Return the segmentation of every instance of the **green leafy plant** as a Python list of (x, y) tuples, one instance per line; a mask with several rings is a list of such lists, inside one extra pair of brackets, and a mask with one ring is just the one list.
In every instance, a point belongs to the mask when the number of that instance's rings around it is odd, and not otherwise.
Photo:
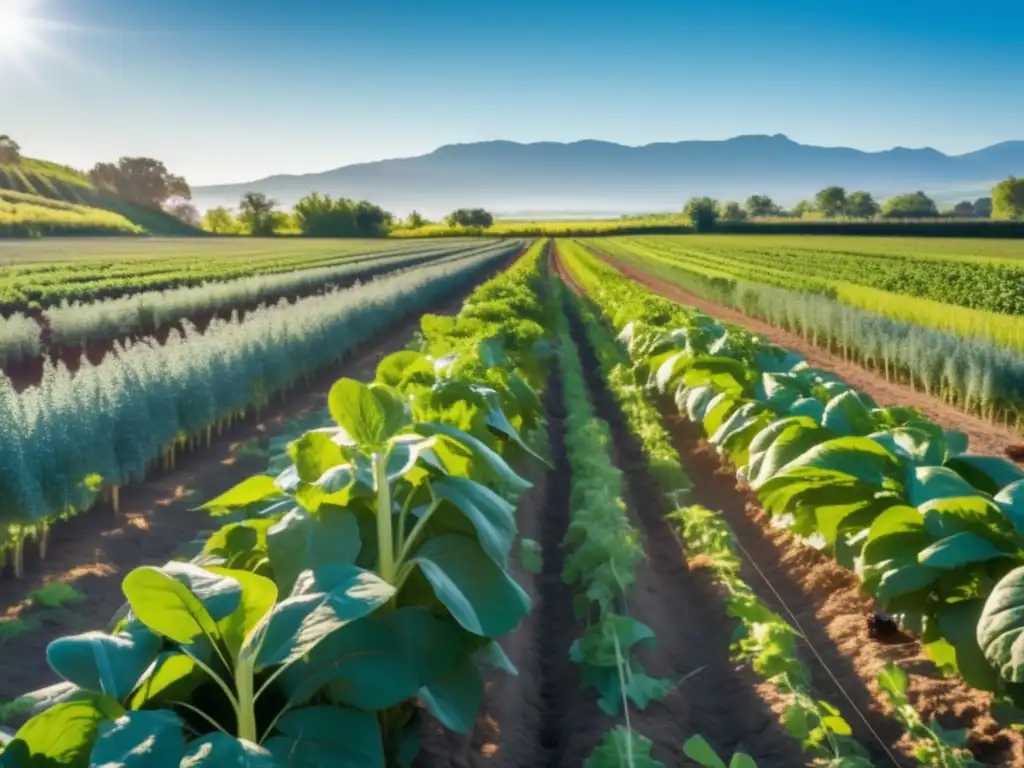
[(747, 754), (740, 752), (735, 753), (727, 765), (716, 753), (704, 737), (698, 734), (693, 736), (686, 741), (683, 748), (683, 753), (692, 760), (705, 768), (757, 768), (756, 762)]
[(889, 663), (879, 674), (877, 680), (889, 703), (915, 743), (914, 757), (923, 765), (944, 768), (981, 768), (982, 764), (974, 759), (971, 753), (966, 747), (967, 730), (947, 730), (934, 719), (926, 724), (912, 705), (907, 694), (909, 681), (906, 672), (896, 664)]

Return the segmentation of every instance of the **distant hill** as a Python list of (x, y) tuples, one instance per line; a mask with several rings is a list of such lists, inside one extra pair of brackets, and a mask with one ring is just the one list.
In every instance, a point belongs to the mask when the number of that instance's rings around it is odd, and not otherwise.
[(1024, 175), (1024, 141), (1010, 141), (953, 157), (930, 148), (867, 152), (850, 148), (803, 145), (781, 134), (741, 136), (721, 141), (689, 141), (632, 147), (601, 141), (521, 143), (498, 141), (444, 146), (427, 155), (351, 165), (315, 174), (274, 176), (245, 183), (194, 188), (194, 201), (200, 210), (219, 205), (235, 206), (244, 191), (262, 191), (286, 206), (312, 191), (370, 200), (401, 215), (414, 208), (434, 217), (460, 206), (484, 206), (498, 213), (527, 210), (533, 213), (562, 211), (626, 213), (678, 209), (687, 198), (698, 194), (738, 200), (755, 193), (769, 194), (782, 204), (792, 204), (831, 184), (869, 191), (879, 197), (921, 189), (946, 199), (957, 190), (986, 190), (1009, 174)]
[(62, 232), (84, 234), (126, 234), (183, 235), (196, 234), (197, 230), (169, 214), (133, 204), (92, 185), (84, 175), (67, 167), (37, 159), (25, 158), (13, 165), (0, 164), (0, 236), (5, 223), (12, 229), (14, 221), (22, 228), (34, 228), (40, 235)]

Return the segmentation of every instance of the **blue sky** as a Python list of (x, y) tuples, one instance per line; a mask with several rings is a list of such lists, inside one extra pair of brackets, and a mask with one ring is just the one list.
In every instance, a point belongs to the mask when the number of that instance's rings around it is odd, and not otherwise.
[(21, 65), (0, 49), (0, 131), (18, 138), (27, 153), (81, 167), (127, 154), (155, 155), (195, 184), (249, 180), (271, 174), (314, 172), (349, 163), (428, 152), (442, 144), (502, 138), (520, 141), (602, 139), (628, 144), (727, 137), (752, 133), (782, 133), (806, 143), (880, 149), (896, 146), (929, 146), (955, 154), (1024, 135), (1024, 6), (1007, 0), (972, 5), (961, 2), (758, 0), (690, 3), (683, 0), (467, 2), (415, 0), (289, 0), (0, 0), (4, 3), (35, 2), (34, 14), (58, 23), (36, 31), (44, 47), (21, 50)]

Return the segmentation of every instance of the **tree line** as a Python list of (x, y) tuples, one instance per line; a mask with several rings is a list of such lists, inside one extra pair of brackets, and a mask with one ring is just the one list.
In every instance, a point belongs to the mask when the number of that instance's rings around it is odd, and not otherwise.
[[(278, 209), (278, 203), (263, 193), (249, 192), (243, 195), (236, 212), (224, 207), (210, 208), (202, 218), (201, 225), (205, 230), (217, 234), (268, 236), (276, 234), (299, 234), (312, 237), (382, 237), (399, 228), (415, 230), (435, 224), (414, 210), (405, 220), (399, 220), (391, 213), (368, 201), (358, 201), (314, 192), (300, 199), (289, 212)], [(453, 210), (444, 220), (448, 226), (469, 229), (486, 229), (493, 225), (494, 218), (487, 210), (478, 208)]]
[(848, 191), (840, 186), (830, 186), (821, 190), (810, 200), (801, 201), (791, 209), (787, 210), (777, 204), (768, 195), (751, 195), (742, 205), (735, 201), (721, 201), (705, 196), (691, 198), (684, 206), (683, 213), (698, 230), (709, 230), (717, 221), (738, 222), (753, 219), (817, 217), (827, 219), (936, 219), (940, 218), (1009, 220), (1024, 221), (1024, 180), (1012, 176), (994, 186), (990, 197), (983, 197), (973, 201), (963, 200), (946, 212), (940, 212), (936, 203), (922, 191), (918, 191), (894, 196), (879, 203), (868, 191)]

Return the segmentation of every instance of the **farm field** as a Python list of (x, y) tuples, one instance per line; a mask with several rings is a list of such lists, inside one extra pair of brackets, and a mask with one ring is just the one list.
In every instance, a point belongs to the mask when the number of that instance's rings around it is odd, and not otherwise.
[[(214, 274), (209, 265), (212, 254), (194, 268), (156, 260), (153, 265), (124, 260), (120, 278), (110, 277), (115, 268), (91, 268), (77, 273), (78, 282), (47, 282), (67, 278), (61, 269), (7, 278), (23, 301), (30, 292), (74, 291), (87, 298), (34, 310), (16, 311), (0, 321), (0, 365), (19, 387), (39, 382), (48, 363), (60, 361), (73, 371), (86, 362), (97, 366), (116, 344), (149, 340), (163, 345), (172, 333), (203, 333), (214, 321), (243, 320), (250, 311), (283, 302), (290, 303), (390, 272), (491, 251), (502, 246), (492, 242), (434, 241), (416, 246), (385, 249), (339, 241), (330, 250), (298, 253), (299, 259), (274, 261), (261, 254), (256, 262), (251, 251), (237, 254), (237, 264), (220, 262), (216, 272), (222, 279), (201, 280), (200, 274)], [(145, 290), (131, 287), (148, 280), (150, 284), (184, 283), (179, 287)], [(106, 299), (97, 297), (110, 292), (123, 293)]]
[[(846, 252), (820, 251), (813, 269), (822, 277), (787, 271), (795, 259), (812, 259), (817, 238), (808, 238), (801, 254), (789, 260), (775, 252), (756, 250), (761, 237), (749, 238), (746, 252), (695, 250), (684, 239), (639, 238), (585, 241), (588, 246), (627, 267), (671, 284), (701, 301), (710, 302), (722, 311), (744, 313), (762, 329), (776, 328), (791, 334), (778, 343), (814, 345), (845, 362), (853, 362), (891, 382), (902, 384), (1001, 426), (1021, 428), (1021, 406), (1024, 401), (1024, 361), (1019, 337), (1024, 317), (978, 310), (917, 296), (823, 279), (830, 269), (833, 278), (841, 276)], [(973, 264), (967, 257), (952, 262), (956, 274), (962, 273), (992, 297), (989, 302), (1008, 301), (1023, 273), (1006, 265)], [(917, 284), (932, 286), (921, 290), (940, 290), (929, 273), (937, 272), (934, 261), (891, 255), (884, 258), (896, 264), (912, 292)], [(857, 295), (878, 294), (877, 310), (862, 308), (847, 300), (852, 292)], [(958, 285), (955, 276), (946, 275), (950, 286)], [(882, 268), (873, 276), (859, 279), (877, 280)], [(749, 257), (759, 265), (743, 263)], [(846, 248), (861, 247), (858, 241)]]
[[(1012, 707), (1023, 673), (1012, 643), (1024, 632), (1017, 607), (1024, 598), (1024, 471), (998, 453), (989, 423), (975, 414), (911, 409), (920, 393), (881, 378), (902, 401), (882, 402), (840, 373), (744, 330), (738, 310), (725, 325), (687, 302), (703, 300), (640, 268), (650, 256), (619, 257), (564, 240), (486, 245), (350, 288), (251, 313), (234, 329), (149, 348), (137, 379), (97, 379), (97, 406), (60, 392), (84, 372), (0, 399), (17, 428), (4, 442), (9, 557), (24, 577), (0, 579), (0, 654), (25, 660), (0, 675), (0, 713), (16, 728), (0, 757), (3, 768), (59, 755), (65, 764), (220, 764), (394, 766), (834, 766), (1012, 766), (1024, 763), (1024, 711)], [(108, 450), (90, 418), (120, 425)], [(100, 453), (122, 463), (112, 476)]]

